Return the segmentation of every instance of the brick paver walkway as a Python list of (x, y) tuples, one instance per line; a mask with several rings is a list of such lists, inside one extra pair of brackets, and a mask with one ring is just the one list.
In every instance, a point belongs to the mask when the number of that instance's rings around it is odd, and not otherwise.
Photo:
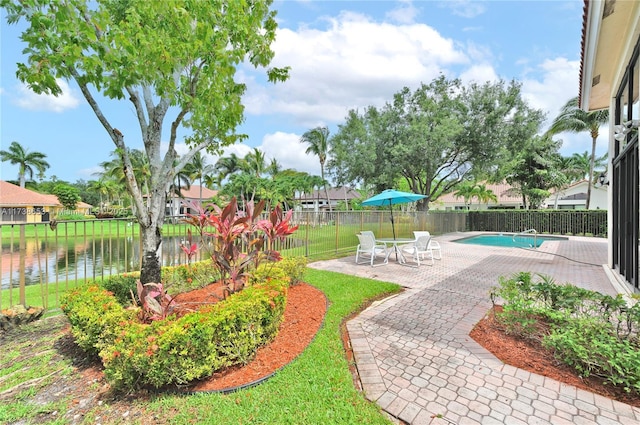
[(311, 267), (398, 283), (407, 288), (403, 293), (372, 306), (350, 321), (347, 325), (358, 370), (366, 397), (380, 405), (388, 414), (410, 424), (640, 424), (640, 409), (504, 364), (468, 336), (471, 329), (486, 313), (491, 306), (488, 294), (501, 275), (507, 277), (517, 272), (526, 271), (552, 276), (557, 283), (569, 283), (613, 295), (621, 288), (612, 284), (603, 266), (606, 262), (607, 250), (606, 239), (572, 237), (567, 241), (544, 242), (539, 250), (532, 250), (460, 244), (452, 241), (470, 234), (448, 234), (436, 238), (442, 246), (443, 258), (432, 266), (428, 263), (416, 268), (401, 266), (390, 260), (389, 264), (373, 267), (355, 264), (354, 257), (311, 263)]

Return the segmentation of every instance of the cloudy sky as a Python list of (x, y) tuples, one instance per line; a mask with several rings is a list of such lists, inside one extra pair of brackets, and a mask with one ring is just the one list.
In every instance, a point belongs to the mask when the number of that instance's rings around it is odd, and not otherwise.
[[(346, 1), (276, 0), (272, 7), (278, 11), (279, 31), (273, 47), (275, 54), (272, 66), (291, 66), (290, 80), (279, 84), (264, 83), (264, 72), (242, 67), (237, 77), (247, 84), (245, 123), (238, 129), (249, 136), (246, 142), (227, 149), (242, 156), (255, 147), (265, 152), (268, 160), (275, 157), (283, 166), (319, 175), (318, 158), (305, 155), (305, 145), (298, 143), (302, 133), (318, 125), (327, 125), (333, 134), (344, 120), (349, 110), (382, 105), (405, 86), (414, 89), (422, 82), (429, 83), (440, 74), (453, 78), (460, 78), (466, 83), (516, 79), (521, 83), (524, 96), (531, 106), (545, 110), (549, 123), (567, 100), (578, 94), (582, 0), (552, 1), (486, 1), (464, 0), (430, 1)], [(64, 93), (59, 98), (35, 95), (15, 78), (16, 63), (24, 60), (19, 25), (7, 26), (3, 10), (1, 23), (0, 148), (5, 149), (16, 140), (29, 150), (44, 152), (50, 165), (45, 176), (71, 181), (94, 179), (99, 163), (108, 160), (114, 146), (73, 83), (63, 84)], [(133, 110), (128, 103), (108, 101), (101, 105), (114, 126), (122, 131), (130, 146), (142, 148)], [(590, 150), (589, 134), (561, 134), (563, 155)], [(5, 162), (0, 164), (0, 179), (17, 179), (17, 168)], [(601, 133), (598, 146), (599, 156), (606, 151), (606, 135)], [(217, 158), (209, 156), (209, 162), (214, 163)]]

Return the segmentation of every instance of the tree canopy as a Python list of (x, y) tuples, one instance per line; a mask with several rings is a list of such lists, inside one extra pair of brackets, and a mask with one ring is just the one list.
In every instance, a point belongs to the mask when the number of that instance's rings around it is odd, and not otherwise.
[[(18, 64), (17, 77), (37, 93), (61, 94), (58, 79), (73, 80), (109, 135), (122, 162), (127, 188), (132, 197), (143, 240), (142, 283), (160, 281), (159, 247), (167, 193), (175, 175), (203, 148), (213, 152), (242, 138), (234, 130), (243, 120), (242, 96), (247, 87), (235, 81), (237, 66), (246, 61), (256, 67), (267, 67), (274, 55), (270, 47), (276, 33), (275, 11), (270, 10), (271, 0), (244, 2), (171, 0), (161, 1), (133, 0), (110, 0), (24, 1), (0, 0), (9, 23), (27, 22), (21, 38), (26, 44), (26, 61)], [(101, 107), (104, 97), (121, 101), (134, 109), (141, 133), (123, 134)], [(147, 203), (126, 146), (141, 142), (149, 164), (149, 182)], [(177, 161), (176, 144), (180, 127), (186, 129), (185, 142), (191, 149)], [(287, 79), (288, 69), (272, 68), (267, 70), (268, 79), (274, 82)], [(161, 141), (166, 143), (166, 153), (162, 156)], [(169, 132), (163, 139), (163, 131)]]
[(426, 200), (418, 203), (418, 208), (426, 209), (429, 202), (434, 201), (442, 194), (452, 190), (465, 179), (491, 175), (499, 176), (500, 164), (505, 163), (528, 140), (536, 134), (544, 118), (542, 111), (531, 109), (522, 98), (519, 84), (500, 82), (463, 86), (460, 80), (449, 80), (441, 75), (429, 84), (423, 84), (413, 92), (408, 87), (395, 94), (392, 102), (379, 109), (371, 106), (360, 112), (352, 110), (331, 140), (332, 157), (328, 165), (338, 183), (361, 183), (377, 192), (392, 187), (397, 179), (405, 179), (411, 191), (429, 196)]

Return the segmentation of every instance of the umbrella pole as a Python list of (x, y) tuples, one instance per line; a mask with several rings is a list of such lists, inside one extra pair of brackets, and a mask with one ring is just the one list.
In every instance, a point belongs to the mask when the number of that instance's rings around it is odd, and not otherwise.
[[(390, 213), (392, 228), (393, 239), (395, 240), (396, 238), (395, 227), (393, 215), (393, 209), (392, 205), (391, 200), (389, 200), (390, 208)], [(394, 248), (396, 259), (396, 263), (398, 260), (398, 252), (397, 243), (394, 243)]]

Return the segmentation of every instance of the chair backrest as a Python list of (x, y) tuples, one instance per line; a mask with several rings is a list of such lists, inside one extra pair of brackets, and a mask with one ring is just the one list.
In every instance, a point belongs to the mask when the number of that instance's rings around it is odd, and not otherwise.
[(375, 240), (371, 235), (363, 233), (359, 233), (361, 234), (357, 234), (360, 244), (360, 248), (364, 250), (371, 249), (375, 246)]
[(364, 230), (359, 233), (366, 235), (370, 237), (375, 241), (375, 235), (373, 231), (365, 230)]
[(423, 235), (416, 238), (415, 244), (416, 248), (420, 251), (426, 251), (428, 248), (429, 244), (431, 240), (431, 236), (429, 235)]
[(420, 237), (423, 236), (430, 236), (430, 232), (428, 231), (413, 231), (414, 236), (416, 240)]

